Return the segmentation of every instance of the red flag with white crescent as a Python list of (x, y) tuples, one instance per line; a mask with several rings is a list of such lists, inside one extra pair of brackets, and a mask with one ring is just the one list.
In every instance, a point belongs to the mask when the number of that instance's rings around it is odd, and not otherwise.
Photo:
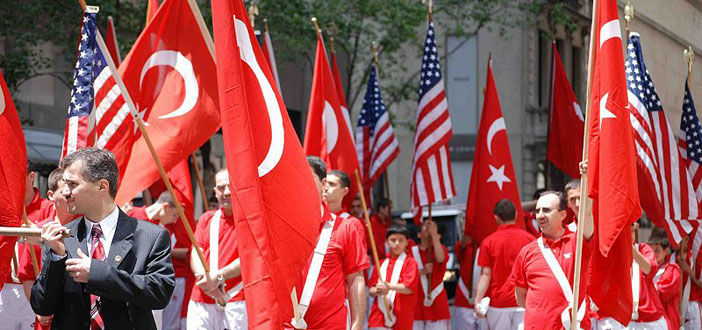
[(321, 201), (300, 143), (288, 116), (283, 100), (277, 90), (275, 81), (249, 23), (249, 17), (241, 0), (213, 0), (212, 7), (223, 136), (235, 213), (236, 233), (242, 267), (243, 288), (247, 296), (246, 303), (249, 329), (282, 329), (283, 322), (293, 318), (291, 292), (315, 245), (321, 222)]

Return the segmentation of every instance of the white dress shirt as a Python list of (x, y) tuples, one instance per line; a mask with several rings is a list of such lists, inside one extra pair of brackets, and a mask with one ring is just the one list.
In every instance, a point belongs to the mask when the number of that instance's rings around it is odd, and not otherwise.
[(117, 206), (115, 206), (113, 211), (106, 217), (100, 221), (94, 222), (91, 220), (84, 217), (84, 222), (86, 226), (87, 240), (88, 249), (87, 256), (91, 257), (93, 252), (92, 239), (92, 227), (97, 223), (99, 224), (102, 231), (102, 234), (99, 239), (103, 246), (105, 257), (109, 255), (110, 246), (113, 239), (118, 219), (119, 214), (119, 210)]

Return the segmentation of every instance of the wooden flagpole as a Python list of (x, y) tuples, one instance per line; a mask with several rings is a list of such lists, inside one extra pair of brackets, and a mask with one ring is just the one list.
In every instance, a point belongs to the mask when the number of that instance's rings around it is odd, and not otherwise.
[[(161, 177), (173, 199), (178, 214), (186, 230), (186, 232), (202, 264), (203, 268), (206, 273), (210, 272), (209, 266), (199, 245), (194, 237), (193, 231), (184, 213), (183, 206), (177, 198), (173, 187), (159, 158), (141, 119), (136, 112), (134, 104), (121, 78), (115, 65), (107, 51), (104, 55), (108, 65), (113, 73), (113, 76), (130, 110), (130, 112), (139, 129), (159, 171)], [(100, 49), (105, 50), (107, 49), (99, 30), (96, 30), (96, 40)], [(87, 7), (85, 0), (78, 0), (84, 12)], [(218, 300), (217, 303), (224, 306), (227, 302)]]
[(627, 3), (625, 7), (625, 13), (624, 17), (626, 22), (625, 32), (626, 30), (626, 42), (628, 43), (631, 31), (630, 25), (631, 21), (634, 17), (634, 8), (630, 1)]
[[(33, 227), (18, 227), (0, 226), (0, 236), (11, 236), (34, 237), (41, 237), (41, 228)], [(66, 230), (62, 232), (63, 238), (67, 238), (71, 236), (71, 230)]]
[[(570, 330), (579, 330), (577, 319), (580, 283), (580, 278), (582, 262), (582, 254), (584, 223), (584, 219), (592, 214), (586, 214), (589, 207), (590, 200), (587, 196), (588, 176), (587, 171), (581, 175), (580, 194), (580, 206), (578, 214), (578, 218), (576, 238), (576, 247), (574, 277), (573, 292), (573, 300), (571, 306), (571, 319)], [(587, 87), (587, 101), (585, 119), (585, 129), (583, 141), (583, 161), (587, 161), (588, 157), (588, 153), (590, 126), (589, 124), (592, 111), (592, 104), (591, 100), (594, 68), (594, 50), (596, 46), (595, 40), (596, 33), (598, 6), (599, 0), (593, 0), (593, 5), (589, 51)]]
[[(207, 196), (205, 191), (204, 188), (203, 178), (199, 170), (199, 164), (196, 157), (194, 151), (191, 155), (191, 156), (193, 163), (194, 170), (198, 185), (199, 190), (200, 190), (203, 203), (203, 208), (204, 212), (209, 211)], [(204, 171), (204, 165), (203, 167), (203, 173)]]
[[(33, 263), (33, 268), (34, 274), (38, 279), (39, 273), (39, 269), (37, 257), (34, 249), (32, 245), (32, 244), (27, 243), (27, 247), (28, 247), (32, 263)], [(23, 212), (22, 216), (23, 218), (23, 222), (28, 228), (37, 227), (27, 219), (26, 209), (23, 208)]]

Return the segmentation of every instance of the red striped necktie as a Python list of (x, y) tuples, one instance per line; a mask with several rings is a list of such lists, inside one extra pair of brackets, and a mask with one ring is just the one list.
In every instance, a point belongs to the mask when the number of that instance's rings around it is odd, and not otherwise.
[[(90, 295), (91, 305), (90, 313), (91, 321), (90, 330), (101, 330), (105, 328), (103, 320), (100, 311), (101, 306), (100, 297), (95, 295)], [(104, 261), (106, 257), (102, 243), (99, 238), (103, 233), (99, 224), (93, 224), (91, 232), (91, 236), (92, 258)]]

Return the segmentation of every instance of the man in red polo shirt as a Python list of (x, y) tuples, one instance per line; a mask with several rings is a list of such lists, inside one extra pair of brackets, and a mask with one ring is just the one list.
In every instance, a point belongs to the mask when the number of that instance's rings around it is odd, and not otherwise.
[[(344, 208), (342, 204), (344, 197), (349, 193), (351, 181), (348, 174), (340, 170), (331, 170), (326, 177), (326, 183), (323, 189), (323, 197), (328, 206), (330, 212), (343, 219), (352, 223), (361, 234), (362, 232), (362, 239), (365, 239), (365, 225), (364, 221), (354, 215)], [(366, 249), (365, 245), (364, 241), (364, 249)]]
[(321, 231), (315, 248), (316, 252), (311, 255), (308, 263), (301, 273), (295, 288), (299, 306), (299, 317), (295, 317), (284, 325), (286, 329), (329, 330), (338, 330), (347, 329), (349, 312), (345, 303), (348, 297), (350, 311), (350, 325), (352, 330), (362, 330), (366, 309), (366, 293), (363, 271), (370, 266), (363, 242), (363, 233), (349, 221), (344, 221), (332, 214), (326, 204), (322, 200), (323, 188), (326, 184), (327, 176), (325, 163), (318, 157), (307, 156), (308, 163), (319, 192), (322, 220), (320, 227)]
[[(479, 305), (486, 305), (476, 309), (476, 315), (481, 318), (487, 317), (487, 321), (490, 329), (516, 329), (522, 326), (524, 315), (524, 309), (518, 306), (514, 294), (514, 284), (509, 281), (514, 261), (523, 247), (534, 240), (533, 236), (515, 223), (516, 209), (513, 203), (508, 199), (502, 199), (496, 203), (493, 211), (498, 227), (496, 231), (485, 238), (481, 243), (478, 264), (481, 268), (481, 273), (478, 284), (475, 301)], [(489, 297), (489, 304), (482, 302), (484, 297)], [(484, 309), (488, 304), (490, 309)]]
[[(216, 173), (214, 192), (221, 208), (204, 213), (198, 221), (195, 233), (195, 239), (209, 264), (210, 272), (206, 274), (197, 253), (193, 248), (190, 258), (190, 265), (197, 281), (191, 293), (186, 322), (188, 329), (204, 329), (219, 330), (248, 329), (246, 309), (242, 287), (241, 268), (235, 233), (235, 222), (233, 216), (229, 177), (226, 167)], [(224, 307), (218, 305), (215, 300), (226, 302)]]
[(435, 222), (430, 220), (424, 220), (419, 234), (420, 242), (421, 243), (411, 248), (411, 255), (417, 262), (419, 268), (420, 282), (420, 287), (415, 312), (414, 330), (443, 330), (448, 329), (450, 317), (447, 295), (443, 285), (443, 278), (446, 271), (448, 260), (448, 253), (446, 248), (440, 241), (441, 235)]
[(653, 281), (658, 292), (662, 304), (664, 317), (665, 317), (668, 329), (680, 329), (681, 321), (679, 308), (680, 292), (682, 279), (680, 268), (671, 258), (671, 248), (665, 231), (659, 227), (654, 227), (649, 237), (648, 242), (654, 253), (657, 262), (660, 266), (654, 277)]
[[(385, 242), (386, 232), (391, 223), (392, 217), (392, 201), (381, 197), (376, 200), (375, 205), (375, 213), (370, 218), (370, 222), (374, 237), (376, 248), (380, 258), (389, 252), (389, 248)], [(371, 246), (369, 236), (366, 240), (368, 251), (370, 253)]]
[(454, 330), (468, 330), (487, 329), (486, 325), (483, 327), (485, 320), (479, 320), (476, 316), (474, 310), (474, 294), (470, 293), (477, 291), (472, 288), (473, 278), (479, 267), (474, 268), (474, 254), (476, 250), (474, 242), (471, 237), (467, 235), (463, 235), (461, 239), (455, 245), (454, 249), (459, 266), (460, 273), (458, 280), (458, 285), (455, 292), (455, 298), (454, 303), (455, 309), (454, 322)]
[(35, 167), (32, 161), (28, 159), (27, 162), (27, 171), (25, 197), (25, 208), (27, 217), (31, 222), (36, 223), (49, 218), (53, 218), (55, 214), (54, 206), (52, 202), (39, 196), (39, 190), (34, 185), (35, 180), (36, 178)]
[[(518, 305), (525, 308), (524, 325), (524, 330), (570, 329), (570, 316), (566, 317), (565, 322), (561, 319), (564, 312), (569, 315), (572, 298), (572, 289), (564, 291), (561, 286), (572, 288), (574, 272), (576, 239), (575, 234), (566, 230), (562, 225), (566, 215), (567, 202), (563, 193), (554, 191), (547, 191), (538, 199), (536, 207), (537, 219), (543, 236), (523, 247), (516, 259), (512, 271), (511, 280), (515, 287), (515, 294)], [(588, 260), (592, 251), (591, 240), (594, 229), (592, 218), (588, 217), (584, 220), (583, 229), (584, 242), (582, 252), (582, 260)], [(584, 299), (587, 285), (581, 285), (578, 304), (580, 310), (579, 315), (585, 316), (585, 306)], [(579, 316), (580, 329), (589, 329), (589, 319), (581, 320)], [(580, 274), (582, 283), (587, 283), (587, 270), (583, 269)]]

